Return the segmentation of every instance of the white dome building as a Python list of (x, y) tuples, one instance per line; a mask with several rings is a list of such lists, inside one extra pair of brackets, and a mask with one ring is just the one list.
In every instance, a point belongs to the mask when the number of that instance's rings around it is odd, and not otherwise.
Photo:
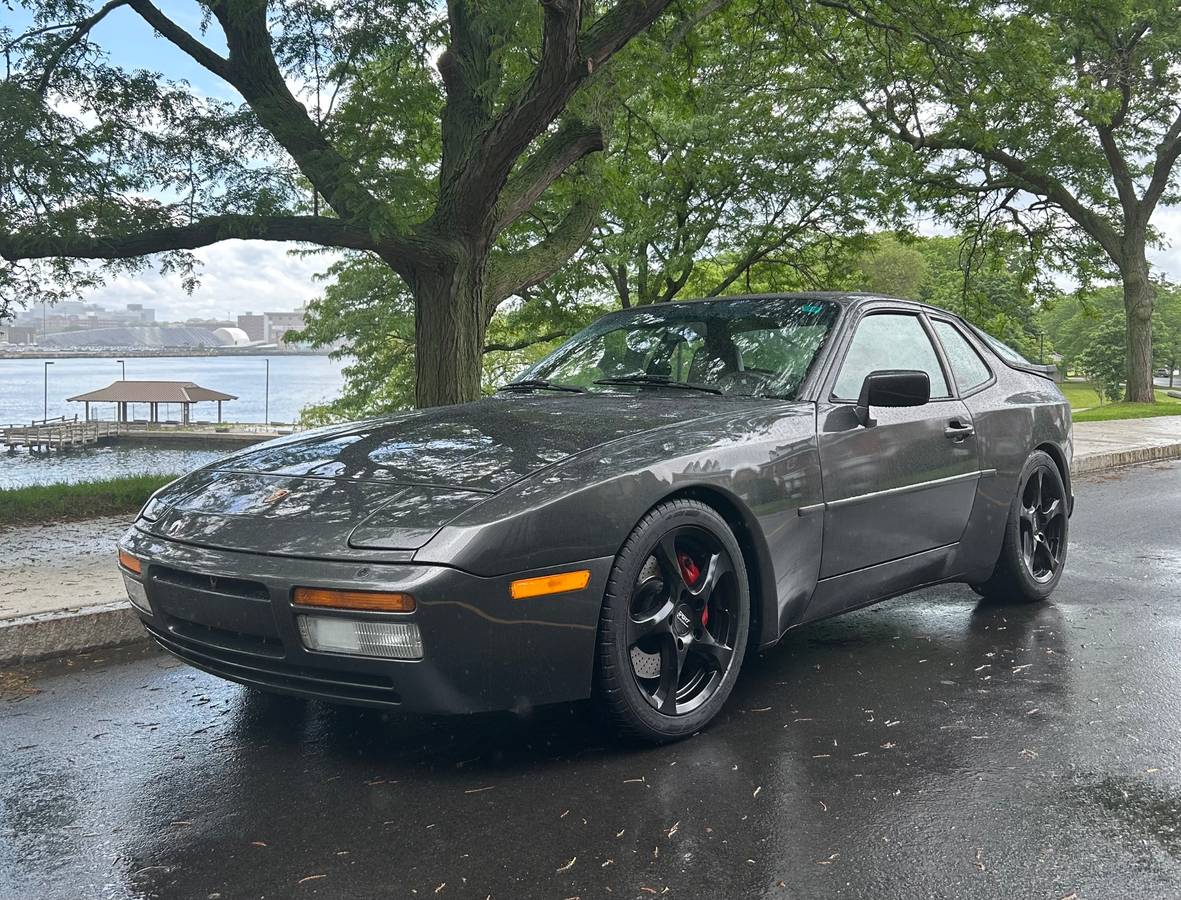
[(219, 327), (213, 331), (213, 335), (222, 346), (231, 347), (241, 347), (250, 345), (252, 342), (246, 332), (240, 328), (236, 327)]

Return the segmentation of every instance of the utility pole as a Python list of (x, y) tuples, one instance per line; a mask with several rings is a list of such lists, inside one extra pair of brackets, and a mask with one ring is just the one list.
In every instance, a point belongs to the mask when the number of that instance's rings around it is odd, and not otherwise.
[(267, 357), (265, 360), (266, 366), (264, 402), (264, 425), (269, 423), (269, 365), (270, 361)]
[(48, 392), (47, 388), (48, 382), (48, 367), (54, 364), (52, 361), (44, 361), (44, 383), (43, 406), (43, 420), (47, 420), (48, 416), (47, 411), (48, 407), (47, 398)]
[(124, 360), (120, 359), (115, 361), (121, 366), (121, 380), (125, 381), (126, 379), (125, 364)]

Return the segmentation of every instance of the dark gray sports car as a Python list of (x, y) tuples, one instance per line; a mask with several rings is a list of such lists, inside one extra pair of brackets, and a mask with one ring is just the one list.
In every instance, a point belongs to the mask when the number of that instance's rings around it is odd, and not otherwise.
[(704, 726), (726, 701), (747, 652), (772, 645), (793, 627), (927, 585), (957, 580), (1011, 600), (1042, 600), (1055, 588), (1065, 561), (1070, 510), (1070, 410), (1050, 374), (946, 311), (877, 296), (820, 293), (685, 302), (612, 313), (578, 334), (492, 398), (300, 434), (254, 447), (181, 478), (152, 497), (120, 544), (120, 562), (132, 602), (152, 637), (168, 651), (199, 668), (248, 685), (336, 701), (449, 713), (510, 709), (595, 696), (624, 732), (656, 742), (685, 736)]

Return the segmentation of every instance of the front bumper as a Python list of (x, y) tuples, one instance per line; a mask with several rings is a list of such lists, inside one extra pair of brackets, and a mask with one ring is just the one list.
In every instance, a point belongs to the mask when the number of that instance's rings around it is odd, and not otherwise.
[[(571, 563), (560, 567), (484, 578), (444, 566), (297, 559), (203, 548), (157, 537), (132, 527), (119, 546), (144, 562), (138, 581), (143, 587), (151, 613), (133, 606), (153, 639), (164, 649), (193, 666), (243, 684), (331, 701), (383, 707), (396, 706), (419, 712), (460, 713), (519, 708), (589, 697), (599, 609), (611, 563), (611, 557)], [(316, 614), (417, 623), (422, 635), (424, 658), (415, 660), (380, 659), (306, 650), (300, 636), (291, 597), (295, 586), (410, 592), (417, 600), (414, 613), (371, 613), (317, 610)], [(590, 569), (591, 579), (585, 590), (521, 600), (511, 600), (509, 584), (515, 579), (574, 569)]]

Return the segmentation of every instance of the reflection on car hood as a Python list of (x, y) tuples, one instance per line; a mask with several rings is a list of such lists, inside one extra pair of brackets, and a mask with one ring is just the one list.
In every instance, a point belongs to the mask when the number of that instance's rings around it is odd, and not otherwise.
[(388, 551), (410, 552), (424, 545), (448, 522), (500, 490), (542, 468), (609, 441), (663, 425), (687, 422), (726, 408), (711, 399), (574, 395), (567, 397), (499, 397), (460, 406), (423, 411), (282, 439), (235, 454), (179, 480), (159, 494), (158, 519), (139, 526), (166, 538), (209, 547), (305, 557), (387, 558)]
[(263, 474), (347, 479), (374, 482), (449, 486), (481, 491), (498, 491), (537, 470), (597, 445), (662, 425), (687, 421), (725, 409), (722, 400), (651, 394), (642, 396), (533, 394), (495, 397), (463, 405), (418, 411), (267, 444), (234, 455), (210, 467), (219, 470)]

